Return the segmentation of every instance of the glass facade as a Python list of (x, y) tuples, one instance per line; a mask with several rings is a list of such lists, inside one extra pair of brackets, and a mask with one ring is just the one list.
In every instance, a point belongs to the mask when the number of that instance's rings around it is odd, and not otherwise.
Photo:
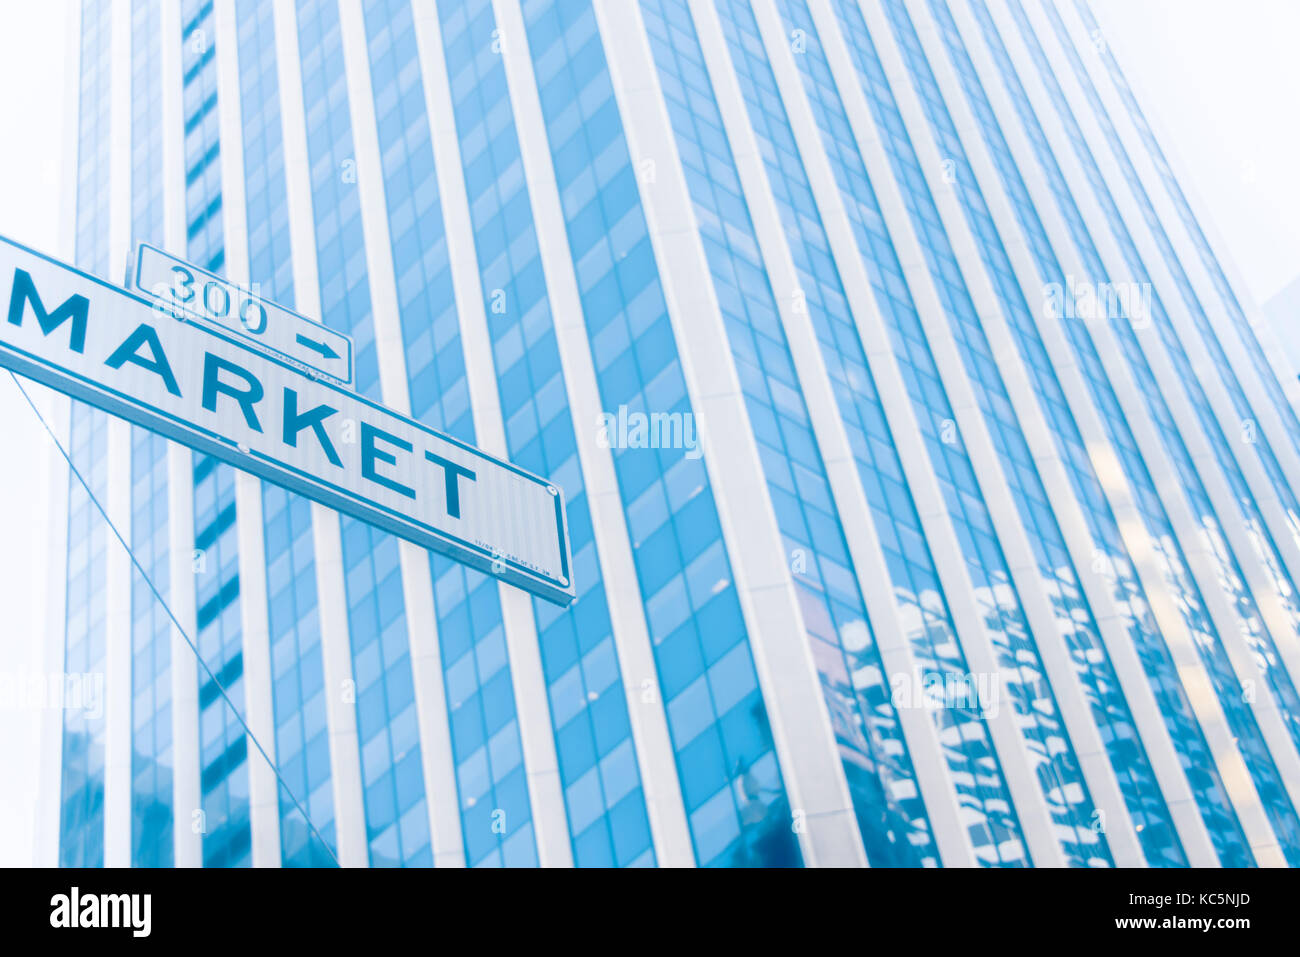
[[(717, 7), (754, 131), (762, 150), (769, 181), (788, 237), (789, 247), (828, 375), (834, 384), (838, 410), (847, 430), (856, 468), (867, 497), (913, 656), (926, 675), (963, 675), (969, 672), (923, 531), (849, 305), (776, 82), (763, 51), (756, 20), (747, 4), (732, 0)], [(963, 707), (934, 712), (934, 719), (970, 833), (981, 838), (975, 849), (980, 861), (998, 862), (997, 843), (1018, 839), (1006, 783), (978, 708)]]
[[(1169, 565), (1178, 576), (1189, 630), (1194, 636), (1197, 651), (1266, 809), (1282, 830), (1280, 841), (1292, 828), (1296, 809), (1281, 800), (1282, 784), (1261, 735), (1256, 718), (1229, 661), (1222, 634), (1218, 632), (1200, 588), (1183, 558), (1171, 556)], [(1261, 627), (1253, 601), (1244, 591), (1239, 575), (1223, 575), (1223, 561), (1233, 560), (1225, 552), (1219, 525), (1199, 476), (1138, 341), (1133, 317), (1124, 312), (1111, 318), (1110, 323), (1165, 448), (1177, 470), (1181, 488), (1199, 518), (1204, 533), (1196, 544), (1215, 548), (1220, 563), (1222, 587), (1236, 598), (1239, 629), (1255, 633)], [(1050, 163), (1059, 178), (1058, 202), (1070, 208), (1068, 219), (1074, 219), (1076, 244), (1089, 267), (1089, 280), (1102, 286), (1113, 283), (1056, 162), (1038, 126), (1043, 162)], [(999, 62), (1001, 77), (1010, 90), (1015, 88), (1022, 110), (1032, 110), (987, 6), (979, 0), (971, 2), (989, 47)], [(1071, 116), (1066, 123), (1081, 158), (1092, 159)], [(1113, 201), (1106, 207), (1108, 227), (1124, 229)], [(1041, 71), (1041, 76), (1056, 96), (1053, 103), (1063, 107), (1053, 76)], [(1164, 523), (1168, 540), (1176, 539), (1166, 514)], [(1101, 176), (1094, 164), (1089, 166), (1095, 178)], [(1036, 62), (1042, 71), (1041, 50)]]
[[(789, 812), (763, 703), (704, 462), (684, 449), (611, 447), (672, 742), (696, 859), (701, 865), (734, 863), (792, 864), (799, 859), (788, 828)], [(643, 211), (594, 11), (584, 4), (525, 3), (522, 12), (600, 396), (605, 410), (693, 414)]]
[[(891, 0), (885, 6), (903, 58), (940, 152), (954, 163), (954, 175), (968, 186), (956, 193), (1003, 313), (1014, 333), (1024, 366), (1030, 374), (1076, 499), (1089, 529), (1093, 553), (1107, 554), (1108, 561), (1128, 563), (1094, 469), (1090, 466), (1081, 436), (1033, 322), (1031, 307), (1014, 281), (1014, 273), (911, 22), (902, 4)], [(1185, 863), (1165, 805), (1100, 637), (1094, 616), (1082, 593), (1077, 573), (1068, 567), (1064, 540), (1056, 522), (1049, 518), (1042, 483), (1032, 483), (1037, 495), (1016, 500), (1024, 506), (1027, 525), (1038, 514), (1038, 561), (1046, 591), (1050, 596), (1086, 692), (1097, 726), (1101, 730), (1130, 815), (1143, 824), (1139, 832), (1148, 858), (1159, 857), (1172, 866)], [(861, 19), (847, 3), (841, 3), (841, 20), (858, 40), (860, 70), (879, 84), (885, 75)], [(1116, 603), (1130, 632), (1140, 627), (1133, 599), (1127, 595)], [(1114, 580), (1110, 587), (1134, 588), (1131, 575), (1122, 582)]]
[[(578, 600), (564, 612), (537, 598), (532, 601), (576, 865), (599, 866), (654, 864), (654, 856), (595, 539), (578, 461), (575, 428), (566, 391), (523, 174), (522, 159), (509, 108), (504, 64), (491, 43), (496, 26), (489, 1), (473, 3), (445, 2), (438, 4), (440, 33), (454, 105), (457, 135), (492, 350), (510, 459), (522, 467), (549, 477), (564, 490), (569, 516)], [(398, 36), (402, 23), (400, 11), (388, 28)]]
[[(1160, 639), (1131, 560), (1122, 554), (1119, 526), (1112, 514), (1105, 531), (1107, 544), (1101, 553), (1136, 618), (1127, 630), (1139, 651), (1146, 675), (1159, 695), (1160, 709), (1197, 798), (1197, 803), (1221, 860), (1249, 861), (1249, 852), (1212, 760), (1201, 728), (1196, 723), (1169, 649)], [(947, 6), (937, 0), (930, 4), (939, 32), (1012, 206), (1045, 288), (1051, 284), (1063, 289), (1068, 279), (1053, 249), (985, 93), (984, 83), (975, 70)], [(1082, 324), (1074, 323), (1065, 326), (1076, 360), (1130, 486), (1132, 497), (1160, 558), (1168, 585), (1183, 589), (1187, 574), (1184, 566), (1171, 550), (1176, 547), (1171, 526), (1160, 502), (1150, 473), (1139, 455), (1136, 444), (1093, 343)], [(1015, 83), (1007, 84), (1025, 121), (1033, 144), (1043, 143), (1040, 129)], [(1035, 151), (1042, 157), (1044, 172), (1056, 195), (1065, 196), (1061, 173), (1044, 145)], [(1066, 222), (1080, 238), (1087, 235), (1081, 217), (1072, 205)], [(1183, 604), (1183, 615), (1189, 625), (1197, 620), (1190, 605)]]
[[(64, 711), (58, 864), (170, 866), (194, 848), (203, 866), (820, 866), (1150, 866), (1300, 864), (1300, 694), (1290, 646), (1300, 632), (1296, 571), (1300, 427), (1251, 331), (1248, 318), (1109, 49), (1075, 44), (1100, 30), (1084, 0), (637, 0), (407, 0), (180, 2), (131, 0), (129, 29), (115, 32), (108, 0), (80, 4), (76, 263), (107, 278), (132, 241), (152, 241), (217, 274), (244, 273), (256, 291), (354, 338), (357, 390), (469, 445), (503, 436), (506, 457), (564, 490), (577, 599), (518, 603), (493, 576), (403, 548), (395, 537), (262, 481), (258, 509), (236, 507), (236, 471), (205, 455), (184, 453), (193, 487), (193, 527), (169, 511), (169, 443), (138, 428), (111, 458), (106, 415), (73, 403), (68, 524), (64, 670), (129, 690), (130, 775), (105, 773), (111, 728), (101, 712)], [(95, 505), (128, 488), (132, 591), (124, 624), (109, 618), (109, 530)], [(192, 594), (197, 697), (176, 692), (170, 611)], [(1147, 307), (1085, 319), (1079, 284), (1143, 289)], [(262, 749), (275, 761), (276, 801), (249, 800)], [(720, 451), (716, 430), (741, 430), (756, 474)], [(125, 34), (129, 112), (115, 112), (114, 58)], [(118, 787), (129, 787), (129, 840), (106, 831)], [(238, 542), (260, 542), (266, 567), (242, 567)], [(125, 164), (112, 158), (116, 122), (129, 123)], [(1238, 443), (1231, 423), (1280, 423)], [(249, 712), (267, 716), (266, 739), (248, 740)], [(183, 210), (183, 233), (164, 229), (168, 210)], [(129, 193), (125, 223), (109, 200)]]

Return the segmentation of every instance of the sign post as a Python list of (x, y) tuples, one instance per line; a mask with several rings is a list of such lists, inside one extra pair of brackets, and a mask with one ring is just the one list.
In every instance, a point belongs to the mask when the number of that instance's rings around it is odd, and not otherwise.
[(144, 298), (0, 237), (0, 365), (251, 473), (566, 607), (575, 598), (563, 495), (553, 484), (401, 415), (324, 378), (312, 378), (271, 350), (250, 350), (242, 336), (213, 324), (176, 320)]

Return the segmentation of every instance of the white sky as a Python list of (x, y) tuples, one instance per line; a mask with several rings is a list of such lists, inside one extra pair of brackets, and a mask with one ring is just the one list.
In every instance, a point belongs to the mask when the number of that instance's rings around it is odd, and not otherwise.
[[(1093, 0), (1094, 9), (1124, 69), (1147, 91), (1146, 113), (1158, 116), (1174, 141), (1161, 144), (1181, 156), (1190, 170), (1193, 187), (1207, 205), (1257, 302), (1265, 301), (1300, 272), (1300, 123), (1300, 61), (1293, 46), (1300, 33), (1300, 2), (1276, 0)], [(57, 252), (66, 16), (73, 0), (28, 3), (0, 0), (0, 129), (5, 131), (0, 152), (0, 234), (46, 251)], [(39, 512), (41, 469), (31, 466), (48, 456), (47, 439), (6, 374), (0, 377), (0, 418), (5, 444), (0, 456), (0, 675), (27, 675), (38, 669), (39, 625), (37, 605), (43, 586), (30, 545), (45, 535), (45, 517)], [(37, 749), (31, 713), (8, 710), (0, 701), (0, 866), (31, 861)]]
[[(36, 3), (0, 0), (0, 129), (6, 132), (0, 139), (0, 234), (42, 250), (57, 254), (63, 127), (65, 37), (71, 0)], [(40, 489), (49, 440), (7, 373), (0, 374), (0, 417), (4, 445), (0, 457), (0, 674), (14, 680), (40, 671), (41, 623), (38, 611), (44, 584), (36, 566), (41, 552), (32, 545), (47, 536)], [(0, 867), (31, 863), (38, 749), (36, 716), (0, 701)]]
[(1175, 142), (1160, 144), (1166, 152), (1174, 151), (1189, 169), (1193, 187), (1209, 209), (1257, 303), (1262, 304), (1300, 273), (1300, 68), (1295, 43), (1300, 36), (1300, 2), (1282, 0), (1091, 0), (1092, 8), (1125, 73), (1136, 78), (1148, 96), (1142, 110), (1159, 121)]

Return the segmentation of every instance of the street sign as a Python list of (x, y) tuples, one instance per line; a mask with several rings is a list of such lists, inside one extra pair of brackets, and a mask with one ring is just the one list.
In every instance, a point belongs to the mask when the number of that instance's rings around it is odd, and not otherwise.
[(308, 378), (280, 358), (245, 347), (245, 340), (206, 323), (180, 321), (159, 312), (148, 300), (0, 237), (0, 365), (202, 452), (566, 607), (574, 597), (563, 495), (556, 486), (326, 380)]
[(132, 282), (137, 291), (156, 300), (158, 304), (179, 318), (181, 314), (201, 319), (240, 336), (242, 341), (256, 349), (346, 385), (353, 384), (353, 344), (350, 338), (206, 270), (177, 258), (147, 243), (139, 243)]

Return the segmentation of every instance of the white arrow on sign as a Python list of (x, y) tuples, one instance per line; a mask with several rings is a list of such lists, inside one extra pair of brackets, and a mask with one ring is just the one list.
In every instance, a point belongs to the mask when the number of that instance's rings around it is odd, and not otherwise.
[(182, 313), (202, 319), (240, 336), (251, 346), (290, 360), (345, 385), (353, 384), (353, 343), (349, 337), (258, 295), (207, 270), (179, 259), (147, 243), (139, 243), (137, 251), (133, 285), (137, 291), (153, 298), (164, 308), (178, 317)]
[(310, 378), (274, 356), (250, 350), (218, 328), (161, 315), (148, 300), (0, 237), (0, 365), (404, 538), (500, 578), (565, 607), (575, 598), (563, 495), (550, 483), (327, 381)]

